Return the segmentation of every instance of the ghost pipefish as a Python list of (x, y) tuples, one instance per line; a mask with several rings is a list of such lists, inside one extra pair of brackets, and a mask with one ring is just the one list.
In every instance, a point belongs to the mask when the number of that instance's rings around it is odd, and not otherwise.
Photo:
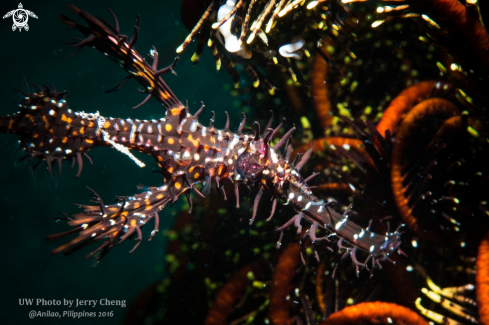
[[(160, 76), (172, 70), (176, 62), (166, 68), (157, 70), (158, 54), (154, 46), (150, 54), (154, 61), (149, 65), (134, 48), (139, 32), (139, 15), (132, 38), (121, 34), (116, 16), (110, 11), (115, 21), (114, 26), (102, 18), (98, 19), (72, 5), (68, 8), (84, 19), (88, 26), (80, 25), (64, 15), (59, 16), (62, 22), (85, 35), (85, 39), (69, 44), (76, 49), (75, 54), (85, 47), (92, 47), (103, 53), (130, 74), (111, 91), (119, 88), (130, 79), (134, 79), (144, 87), (147, 97), (136, 108), (144, 104), (152, 97), (166, 106), (166, 115), (158, 120), (138, 120), (104, 117), (98, 113), (73, 112), (65, 99), (66, 92), (59, 93), (50, 85), (31, 94), (23, 92), (24, 97), (20, 103), (20, 111), (12, 115), (0, 117), (0, 132), (18, 134), (21, 147), (28, 156), (46, 162), (49, 173), (56, 161), (61, 172), (62, 161), (71, 160), (78, 163), (80, 175), (85, 153), (96, 146), (113, 147), (128, 155), (138, 164), (143, 165), (130, 152), (135, 151), (151, 155), (160, 167), (165, 183), (159, 187), (141, 187), (142, 193), (131, 196), (119, 196), (116, 204), (108, 205), (92, 190), (95, 205), (79, 205), (84, 211), (65, 218), (72, 229), (65, 232), (48, 236), (47, 242), (77, 233), (76, 237), (52, 250), (52, 254), (63, 253), (68, 255), (96, 241), (102, 241), (101, 245), (89, 254), (99, 260), (113, 247), (136, 235), (137, 243), (131, 252), (138, 247), (142, 239), (141, 227), (151, 219), (155, 219), (155, 228), (151, 234), (150, 241), (158, 230), (159, 219), (158, 212), (184, 194), (192, 210), (191, 190), (202, 196), (209, 194), (212, 182), (226, 197), (225, 184), (233, 184), (237, 208), (240, 200), (239, 185), (247, 184), (258, 189), (254, 202), (250, 226), (254, 222), (262, 196), (266, 194), (273, 197), (272, 211), (269, 220), (273, 217), (278, 200), (283, 200), (298, 213), (275, 231), (281, 233), (277, 246), (281, 245), (283, 231), (294, 224), (301, 232), (301, 220), (305, 219), (311, 225), (306, 234), (313, 242), (328, 241), (331, 235), (338, 237), (337, 246), (351, 256), (357, 270), (371, 262), (371, 272), (394, 251), (398, 250), (401, 234), (397, 231), (378, 234), (356, 224), (347, 217), (351, 206), (342, 214), (335, 211), (326, 203), (314, 196), (306, 180), (299, 173), (309, 159), (312, 149), (290, 161), (291, 147), (287, 142), (295, 128), (286, 133), (273, 147), (269, 143), (281, 126), (271, 128), (272, 118), (262, 133), (258, 122), (254, 122), (251, 134), (243, 131), (246, 119), (244, 115), (236, 133), (229, 131), (229, 115), (224, 129), (215, 128), (213, 118), (207, 127), (198, 122), (198, 117), (205, 105), (193, 114), (175, 95)], [(357, 250), (369, 255), (363, 263), (357, 260)], [(317, 229), (324, 229), (330, 236), (315, 237)], [(284, 157), (276, 152), (285, 147)]]

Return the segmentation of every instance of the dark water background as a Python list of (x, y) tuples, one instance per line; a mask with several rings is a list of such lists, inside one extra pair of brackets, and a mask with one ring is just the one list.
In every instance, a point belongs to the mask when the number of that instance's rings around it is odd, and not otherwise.
[[(128, 305), (138, 292), (151, 283), (163, 278), (165, 239), (161, 231), (150, 244), (145, 240), (133, 254), (127, 254), (134, 243), (129, 243), (112, 251), (98, 266), (92, 268), (92, 262), (84, 259), (90, 248), (67, 257), (61, 255), (50, 256), (49, 251), (62, 242), (45, 243), (45, 235), (68, 230), (66, 223), (53, 221), (60, 211), (70, 214), (78, 210), (72, 203), (88, 203), (86, 185), (97, 191), (109, 204), (115, 195), (133, 195), (137, 184), (161, 186), (161, 175), (152, 173), (156, 165), (150, 157), (138, 155), (147, 165), (143, 170), (124, 155), (112, 149), (99, 148), (89, 152), (95, 164), (91, 166), (85, 159), (84, 169), (79, 179), (75, 179), (76, 170), (70, 171), (68, 164), (64, 164), (62, 177), (46, 175), (44, 166), (39, 167), (34, 179), (25, 165), (15, 163), (16, 136), (1, 134), (0, 145), (0, 219), (2, 250), (0, 292), (0, 324), (66, 324), (76, 321), (68, 318), (42, 318), (30, 320), (27, 313), (31, 310), (60, 312), (64, 310), (105, 312), (114, 311), (113, 318), (84, 318), (75, 322), (98, 324), (120, 324), (127, 309), (118, 307), (82, 307), (74, 308), (46, 306), (20, 306), (19, 299), (29, 298), (50, 300), (77, 299), (106, 299), (125, 300)], [(26, 83), (52, 84), (59, 90), (70, 90), (66, 100), (74, 111), (99, 112), (105, 116), (146, 119), (163, 117), (164, 109), (154, 100), (135, 111), (130, 109), (145, 97), (137, 91), (137, 82), (131, 81), (116, 93), (104, 94), (106, 90), (117, 84), (128, 74), (95, 50), (85, 48), (73, 58), (65, 58), (72, 50), (58, 41), (82, 36), (76, 31), (68, 31), (56, 16), (63, 13), (81, 24), (83, 20), (67, 9), (65, 1), (23, 1), (24, 8), (34, 12), (39, 18), (29, 18), (29, 31), (11, 32), (12, 18), (0, 20), (0, 114), (4, 115), (15, 112), (18, 105), (12, 102), (21, 98), (12, 88), (27, 89)], [(118, 16), (122, 32), (131, 36), (137, 13), (141, 14), (141, 33), (136, 47), (141, 55), (146, 55), (153, 44), (160, 52), (160, 67), (170, 64), (175, 56), (175, 50), (187, 34), (180, 18), (180, 1), (82, 1), (74, 4), (96, 16), (101, 15), (113, 21), (106, 8), (110, 7)], [(230, 111), (232, 125), (236, 128), (239, 122), (239, 111), (232, 108), (234, 98), (229, 95), (230, 78), (222, 71), (216, 75), (213, 59), (207, 49), (199, 66), (192, 68), (190, 58), (193, 53), (192, 49), (182, 54), (177, 68), (178, 76), (169, 75), (165, 79), (182, 102), (188, 99), (191, 111), (195, 111), (203, 99), (208, 109), (201, 116), (201, 121), (209, 121), (211, 109), (217, 113), (216, 125), (221, 128), (225, 123), (224, 109)], [(160, 230), (171, 226), (177, 209), (167, 208), (160, 213)], [(2, 1), (0, 5), (1, 16), (18, 6), (18, 1)], [(152, 228), (152, 224), (142, 231), (146, 239)]]

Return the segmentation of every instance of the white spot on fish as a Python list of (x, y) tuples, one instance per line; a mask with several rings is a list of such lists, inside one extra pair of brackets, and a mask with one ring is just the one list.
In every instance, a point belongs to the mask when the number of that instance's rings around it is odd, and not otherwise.
[(190, 130), (191, 132), (195, 132), (197, 128), (198, 124), (198, 122), (197, 121), (193, 121), (190, 126)]
[(345, 218), (344, 219), (336, 223), (335, 227), (335, 231), (336, 230), (340, 229), (343, 224), (347, 222), (347, 220), (349, 219)]
[(358, 237), (361, 238), (363, 237), (365, 233), (364, 229), (362, 229)]

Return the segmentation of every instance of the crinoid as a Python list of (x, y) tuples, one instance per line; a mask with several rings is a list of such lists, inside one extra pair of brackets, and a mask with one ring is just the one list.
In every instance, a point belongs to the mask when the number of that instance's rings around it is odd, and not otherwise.
[(239, 86), (240, 74), (235, 65), (240, 64), (252, 78), (254, 88), (261, 83), (274, 95), (274, 87), (267, 79), (263, 70), (268, 67), (287, 71), (295, 82), (305, 83), (295, 61), (301, 59), (303, 55), (310, 56), (308, 47), (318, 52), (327, 61), (327, 56), (321, 49), (325, 37), (334, 39), (335, 44), (355, 58), (355, 54), (349, 50), (345, 43), (351, 37), (356, 37), (353, 27), (357, 21), (353, 12), (340, 1), (329, 1), (327, 7), (323, 1), (311, 1), (306, 6), (304, 1), (271, 0), (267, 1), (247, 0), (230, 0), (221, 5), (221, 1), (182, 1), (182, 17), (186, 26), (191, 32), (177, 50), (177, 54), (186, 49), (193, 39), (197, 38), (197, 48), (192, 60), (196, 64), (199, 60), (206, 42), (208, 44), (216, 61), (218, 71), (222, 65), (232, 77), (235, 87)]

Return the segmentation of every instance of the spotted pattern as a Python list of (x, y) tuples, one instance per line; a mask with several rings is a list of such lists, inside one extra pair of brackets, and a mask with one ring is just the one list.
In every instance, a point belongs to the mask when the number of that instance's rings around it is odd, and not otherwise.
[[(111, 247), (120, 243), (133, 234), (137, 234), (137, 248), (142, 238), (140, 227), (152, 218), (156, 219), (153, 234), (158, 230), (158, 213), (167, 203), (175, 201), (184, 193), (192, 206), (189, 191), (202, 195), (209, 193), (211, 184), (215, 183), (225, 195), (224, 184), (233, 182), (237, 204), (239, 208), (239, 185), (245, 182), (258, 188), (250, 224), (254, 222), (261, 198), (265, 192), (272, 195), (275, 207), (279, 198), (292, 206), (298, 213), (277, 230), (282, 234), (286, 228), (294, 225), (301, 231), (301, 219), (305, 219), (311, 224), (307, 234), (313, 242), (327, 240), (326, 237), (316, 238), (316, 229), (321, 228), (338, 237), (338, 248), (348, 251), (357, 267), (365, 266), (368, 260), (372, 260), (372, 269), (399, 247), (400, 241), (398, 231), (382, 235), (376, 234), (357, 225), (348, 219), (348, 211), (343, 215), (331, 210), (324, 202), (315, 197), (299, 172), (311, 155), (312, 149), (305, 153), (297, 163), (289, 161), (290, 147), (286, 150), (285, 158), (275, 152), (284, 146), (293, 129), (272, 148), (269, 141), (278, 129), (271, 132), (267, 128), (262, 138), (257, 124), (251, 134), (242, 134), (244, 120), (236, 133), (230, 132), (227, 125), (223, 131), (214, 127), (213, 122), (207, 127), (198, 122), (199, 111), (193, 115), (175, 96), (160, 76), (173, 69), (173, 65), (157, 71), (158, 55), (155, 48), (150, 52), (154, 62), (150, 66), (134, 48), (139, 28), (128, 42), (116, 27), (109, 28), (85, 11), (69, 4), (70, 9), (86, 21), (89, 26), (81, 26), (65, 16), (60, 17), (65, 24), (83, 33), (86, 38), (71, 45), (79, 50), (85, 46), (90, 46), (103, 53), (130, 74), (114, 90), (118, 90), (126, 80), (135, 79), (148, 95), (139, 106), (143, 104), (152, 97), (162, 103), (167, 109), (165, 117), (158, 120), (145, 121), (103, 117), (96, 114), (75, 113), (68, 115), (53, 105), (44, 107), (41, 115), (42, 135), (57, 128), (60, 118), (66, 128), (72, 129), (67, 141), (80, 141), (81, 145), (73, 148), (79, 157), (81, 151), (98, 145), (113, 146), (130, 156), (130, 150), (152, 155), (160, 167), (164, 178), (164, 185), (158, 188), (145, 188), (143, 193), (130, 197), (119, 197), (120, 204), (105, 206), (98, 194), (93, 194), (98, 206), (82, 206), (84, 213), (74, 215), (68, 222), (74, 229), (60, 234), (49, 236), (47, 240), (53, 240), (78, 232), (79, 236), (53, 250), (54, 254), (63, 251), (66, 255), (94, 241), (104, 240), (103, 244), (89, 255), (101, 252), (101, 256), (105, 255)], [(16, 133), (19, 121), (1, 120), (0, 127)], [(356, 259), (356, 250), (367, 252), (368, 258), (363, 264)], [(35, 133), (31, 131), (27, 136), (34, 137)], [(274, 207), (270, 217), (274, 216)]]

